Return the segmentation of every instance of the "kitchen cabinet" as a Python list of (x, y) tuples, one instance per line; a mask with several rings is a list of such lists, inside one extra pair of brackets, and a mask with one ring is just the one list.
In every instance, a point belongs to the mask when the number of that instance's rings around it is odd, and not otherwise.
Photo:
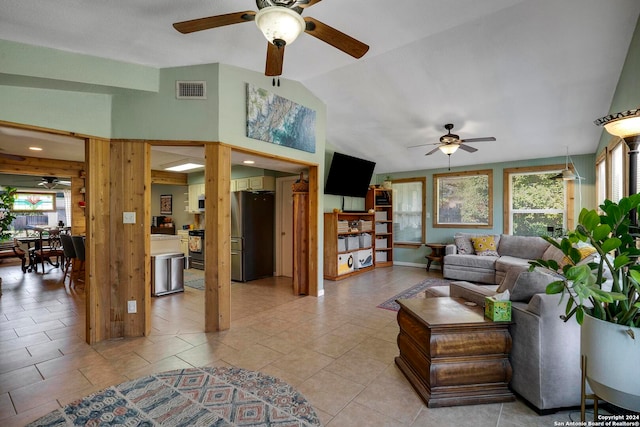
[(256, 177), (240, 178), (231, 181), (231, 191), (249, 191), (253, 190), (262, 191), (275, 191), (275, 177), (269, 176), (254, 176)]
[(205, 191), (204, 184), (190, 184), (189, 187), (189, 201), (188, 205), (189, 207), (188, 211), (194, 213), (200, 212), (198, 208), (198, 204), (199, 196), (203, 195)]

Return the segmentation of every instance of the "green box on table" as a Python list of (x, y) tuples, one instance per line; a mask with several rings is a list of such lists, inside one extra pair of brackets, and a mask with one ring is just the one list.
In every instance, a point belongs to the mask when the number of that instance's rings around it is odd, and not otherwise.
[(511, 301), (501, 301), (497, 300), (493, 297), (485, 297), (485, 317), (486, 317), (493, 321), (511, 321)]

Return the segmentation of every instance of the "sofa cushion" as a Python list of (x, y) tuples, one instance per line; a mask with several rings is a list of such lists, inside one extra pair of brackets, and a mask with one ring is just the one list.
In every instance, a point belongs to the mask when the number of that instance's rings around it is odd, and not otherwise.
[(498, 250), (499, 256), (509, 256), (527, 259), (537, 259), (541, 258), (543, 254), (550, 244), (540, 237), (534, 236), (516, 236), (503, 234), (500, 239)]
[(455, 235), (454, 240), (458, 254), (465, 254), (470, 255), (475, 253), (474, 248), (469, 237), (461, 235)]
[(445, 265), (471, 267), (488, 269), (489, 270), (495, 270), (495, 263), (498, 257), (486, 256), (466, 255), (462, 255), (454, 254), (452, 255), (447, 255), (445, 258)]
[[(548, 249), (543, 253), (542, 258), (544, 260), (553, 260), (557, 262), (560, 268), (564, 267), (563, 266), (571, 263), (570, 259), (566, 256), (565, 256), (561, 250), (550, 244)], [(588, 244), (582, 243), (575, 245), (581, 255), (581, 261), (577, 264), (580, 265), (585, 264), (593, 261), (596, 257), (596, 249), (592, 246)]]
[(509, 289), (510, 295), (510, 301), (516, 301), (527, 302), (536, 294), (541, 293), (545, 293), (547, 285), (552, 282), (559, 280), (554, 276), (538, 270), (528, 271), (528, 266), (514, 266), (508, 270), (504, 278), (497, 291), (499, 294)]
[[(471, 239), (477, 237), (488, 236), (485, 234), (459, 233), (454, 234), (454, 240), (457, 250), (458, 254), (476, 254)], [(494, 239), (496, 248), (498, 247), (500, 239), (500, 235), (491, 235)]]
[(471, 240), (474, 250), (478, 256), (498, 256), (495, 240), (494, 236), (488, 235), (484, 236), (471, 237)]
[(497, 259), (495, 264), (495, 268), (497, 272), (504, 272), (505, 274), (513, 267), (524, 267), (528, 268), (530, 266), (528, 259), (519, 258), (510, 256), (502, 256)]

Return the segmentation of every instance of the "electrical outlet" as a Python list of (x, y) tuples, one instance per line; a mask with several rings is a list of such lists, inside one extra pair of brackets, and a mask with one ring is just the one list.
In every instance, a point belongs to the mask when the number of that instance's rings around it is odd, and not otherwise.
[(134, 212), (123, 212), (123, 223), (126, 224), (135, 224), (136, 222), (136, 213)]
[(136, 300), (129, 300), (128, 303), (127, 307), (128, 309), (128, 313), (137, 313), (137, 304)]

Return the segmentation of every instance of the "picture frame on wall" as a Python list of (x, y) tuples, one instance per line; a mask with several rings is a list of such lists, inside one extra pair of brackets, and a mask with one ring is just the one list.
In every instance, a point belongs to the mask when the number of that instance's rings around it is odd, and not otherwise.
[(161, 195), (160, 198), (160, 214), (163, 215), (171, 215), (172, 213), (172, 195)]

